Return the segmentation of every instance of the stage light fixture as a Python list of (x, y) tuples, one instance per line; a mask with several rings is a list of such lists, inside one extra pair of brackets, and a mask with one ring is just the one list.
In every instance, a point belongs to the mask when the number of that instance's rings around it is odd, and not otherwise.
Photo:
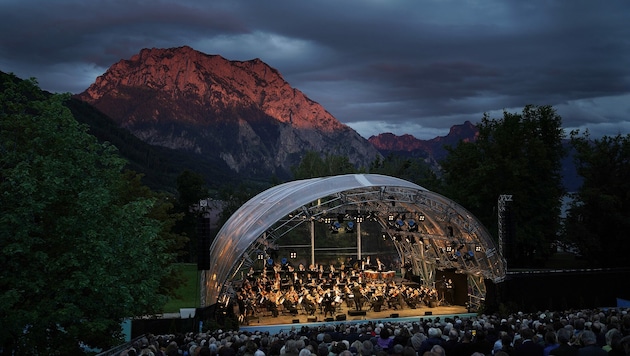
[(338, 221), (334, 221), (331, 225), (330, 227), (332, 231), (333, 234), (338, 232), (341, 227), (341, 225)]
[(346, 229), (345, 229), (347, 233), (349, 233), (353, 232), (354, 228), (354, 222), (350, 221), (348, 221), (346, 225)]
[(407, 223), (408, 224), (408, 228), (410, 232), (414, 232), (418, 231), (418, 224), (416, 224), (415, 220), (411, 219), (409, 219)]

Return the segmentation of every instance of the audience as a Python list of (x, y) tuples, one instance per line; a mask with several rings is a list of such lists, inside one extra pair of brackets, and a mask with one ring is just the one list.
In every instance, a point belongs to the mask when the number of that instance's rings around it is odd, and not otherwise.
[(560, 312), (545, 311), (530, 314), (521, 312), (510, 315), (480, 315), (472, 317), (434, 318), (420, 318), (415, 322), (395, 321), (353, 321), (310, 327), (295, 328), (278, 333), (212, 330), (200, 334), (148, 335), (118, 355), (121, 356), (147, 355), (152, 356), (361, 356), (424, 356), (428, 355), (451, 356), (584, 355), (595, 355), (630, 356), (630, 309), (622, 308), (588, 310), (572, 310)]

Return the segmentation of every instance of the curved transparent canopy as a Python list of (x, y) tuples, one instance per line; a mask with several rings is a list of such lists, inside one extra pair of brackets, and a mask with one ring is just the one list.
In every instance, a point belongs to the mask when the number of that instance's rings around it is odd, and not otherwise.
[(210, 248), (210, 268), (205, 274), (205, 288), (202, 292), (202, 305), (212, 305), (231, 292), (231, 283), (239, 278), (243, 271), (253, 265), (261, 251), (274, 248), (277, 240), (302, 225), (312, 225), (316, 222), (330, 222), (340, 217), (359, 226), (368, 221), (377, 222), (381, 225), (384, 237), (391, 239), (402, 262), (426, 282), (435, 281), (435, 270), (453, 269), (458, 273), (466, 273), (475, 298), (482, 301), (485, 296), (484, 278), (498, 283), (505, 278), (505, 261), (496, 248), (493, 240), (484, 226), (467, 210), (450, 199), (410, 182), (394, 177), (372, 174), (351, 174), (293, 181), (273, 187), (255, 196), (238, 209), (219, 231)]

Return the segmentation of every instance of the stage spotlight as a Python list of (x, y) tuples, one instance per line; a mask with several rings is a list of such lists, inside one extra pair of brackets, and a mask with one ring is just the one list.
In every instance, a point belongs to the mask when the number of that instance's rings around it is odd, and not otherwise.
[(403, 226), (404, 226), (404, 221), (400, 219), (397, 219), (396, 222), (396, 229), (399, 231), (401, 231)]
[(264, 260), (264, 254), (262, 253), (258, 253), (257, 255), (257, 259), (260, 260)]
[(411, 219), (407, 221), (408, 226), (408, 230), (411, 232), (415, 232), (418, 231), (418, 226), (415, 221), (416, 220)]
[(418, 220), (421, 221), (425, 221), (425, 215), (423, 214), (419, 214), (418, 216)]
[(346, 225), (346, 227), (345, 231), (348, 233), (349, 233), (353, 232), (354, 228), (354, 222), (350, 221), (348, 221)]
[(336, 221), (332, 223), (330, 227), (332, 231), (333, 234), (338, 233), (340, 228), (341, 228), (341, 224), (337, 221)]
[(473, 260), (474, 256), (474, 255), (473, 251), (468, 251), (468, 253), (464, 255), (465, 259), (468, 260)]
[(481, 252), (482, 248), (481, 250), (481, 246), (475, 246), (475, 251), (477, 252)]
[(295, 251), (291, 251), (293, 252), (290, 252), (290, 258), (292, 259), (296, 259), (297, 257), (297, 253)]

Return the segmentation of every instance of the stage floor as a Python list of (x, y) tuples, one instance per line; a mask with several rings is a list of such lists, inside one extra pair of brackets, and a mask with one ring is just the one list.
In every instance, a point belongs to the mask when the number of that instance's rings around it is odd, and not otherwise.
[(337, 321), (347, 321), (378, 320), (390, 318), (431, 318), (447, 315), (452, 316), (476, 315), (468, 312), (465, 306), (446, 306), (428, 307), (424, 306), (413, 309), (406, 307), (402, 309), (388, 309), (384, 307), (378, 312), (364, 308), (365, 315), (352, 315), (355, 309), (347, 307), (345, 303), (342, 306), (338, 307), (336, 313), (331, 317), (329, 312), (325, 318), (324, 314), (318, 311), (312, 316), (308, 315), (301, 310), (299, 314), (295, 316), (285, 312), (281, 312), (277, 317), (270, 316), (268, 312), (261, 313), (241, 323), (244, 328), (250, 327), (272, 325), (299, 324), (304, 324)]

